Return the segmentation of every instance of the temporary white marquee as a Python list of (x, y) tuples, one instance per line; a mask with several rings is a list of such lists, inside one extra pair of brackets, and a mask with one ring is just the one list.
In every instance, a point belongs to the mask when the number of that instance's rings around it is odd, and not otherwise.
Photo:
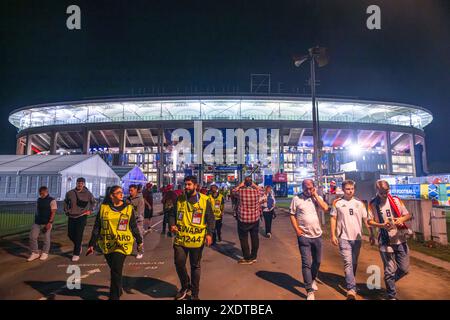
[(38, 193), (39, 186), (48, 186), (50, 195), (59, 200), (63, 200), (67, 191), (75, 187), (77, 177), (84, 177), (86, 180), (86, 186), (92, 192), (95, 197), (104, 196), (107, 187), (115, 184), (119, 184), (120, 179), (108, 165), (97, 155), (31, 155), (27, 156), (19, 155), (0, 155), (0, 201), (28, 201), (37, 199)]

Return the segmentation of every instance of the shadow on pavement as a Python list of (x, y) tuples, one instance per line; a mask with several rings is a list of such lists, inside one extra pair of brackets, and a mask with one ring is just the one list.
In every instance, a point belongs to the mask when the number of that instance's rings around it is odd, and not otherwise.
[(242, 249), (240, 249), (234, 246), (236, 244), (233, 242), (224, 240), (219, 243), (214, 244), (216, 245), (211, 246), (211, 248), (219, 253), (224, 255), (237, 261), (241, 258), (238, 257), (242, 255), (241, 250)]
[(299, 291), (296, 287), (304, 287), (304, 284), (291, 276), (287, 274), (279, 272), (265, 271), (259, 271), (255, 273), (259, 277), (280, 287), (285, 289), (294, 294), (302, 298), (306, 298), (306, 295)]
[(86, 284), (82, 284), (81, 288), (80, 290), (74, 289), (71, 290), (66, 287), (65, 288), (66, 282), (62, 281), (52, 281), (48, 282), (42, 281), (25, 281), (24, 283), (28, 285), (37, 291), (49, 300), (54, 300), (57, 294), (59, 296), (64, 296), (79, 297), (84, 300), (97, 300), (101, 297), (106, 298), (109, 296), (109, 286), (101, 286)]
[(168, 282), (161, 280), (149, 277), (135, 277), (123, 276), (123, 287), (124, 291), (128, 294), (134, 294), (131, 290), (135, 290), (141, 293), (149, 296), (153, 298), (172, 298), (176, 295), (178, 291), (176, 286)]
[[(341, 294), (345, 297), (347, 293), (346, 288), (345, 277), (340, 275), (324, 272), (319, 271), (318, 280), (331, 287)], [(381, 300), (384, 296), (384, 290), (380, 289), (369, 289), (365, 283), (357, 283), (357, 291), (358, 295), (365, 299), (372, 300)]]

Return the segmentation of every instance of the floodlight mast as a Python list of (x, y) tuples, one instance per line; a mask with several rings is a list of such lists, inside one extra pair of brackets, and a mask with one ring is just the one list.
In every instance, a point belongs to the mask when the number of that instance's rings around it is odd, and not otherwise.
[(320, 133), (319, 112), (316, 99), (316, 90), (315, 67), (316, 59), (318, 62), (319, 68), (327, 64), (326, 48), (322, 48), (317, 46), (308, 50), (309, 54), (298, 58), (294, 58), (294, 65), (299, 68), (305, 61), (310, 60), (310, 79), (311, 93), (312, 107), (313, 141), (313, 165), (315, 168), (315, 179), (319, 191), (321, 194), (323, 190), (322, 181), (322, 166), (321, 162), (322, 154), (322, 141)]

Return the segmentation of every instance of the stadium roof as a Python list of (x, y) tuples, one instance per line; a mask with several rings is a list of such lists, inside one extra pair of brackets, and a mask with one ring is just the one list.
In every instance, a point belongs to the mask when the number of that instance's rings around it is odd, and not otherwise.
[[(183, 97), (133, 98), (109, 99), (47, 104), (30, 106), (15, 110), (9, 115), (9, 121), (20, 130), (36, 127), (71, 124), (110, 123), (140, 121), (187, 120), (288, 120), (312, 121), (311, 102), (309, 98), (304, 97), (234, 96), (221, 97), (215, 96), (203, 96), (201, 97)], [(422, 129), (431, 122), (433, 118), (431, 112), (418, 106), (397, 103), (344, 99), (318, 98), (320, 120), (329, 122), (397, 125)]]

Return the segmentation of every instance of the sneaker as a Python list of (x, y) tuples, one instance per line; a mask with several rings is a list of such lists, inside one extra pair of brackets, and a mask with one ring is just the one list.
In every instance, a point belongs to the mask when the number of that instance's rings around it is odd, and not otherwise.
[(257, 259), (256, 258), (249, 260), (253, 263), (256, 263), (257, 261)]
[(76, 262), (79, 261), (80, 257), (81, 256), (75, 255), (73, 255), (72, 260), (72, 262)]
[(253, 263), (253, 262), (252, 260), (240, 259), (239, 261), (238, 259), (238, 264), (245, 265), (249, 265)]
[(347, 300), (356, 300), (356, 292), (353, 290), (348, 290), (347, 295)]
[(315, 300), (315, 296), (314, 292), (309, 292), (308, 291), (306, 300)]
[(311, 286), (314, 291), (318, 291), (318, 288), (316, 280), (313, 280), (312, 285), (313, 286)]
[(190, 300), (200, 300), (198, 295), (192, 295), (190, 298)]
[(40, 260), (45, 261), (48, 257), (48, 253), (42, 253), (40, 257)]
[(218, 236), (217, 242), (222, 242), (222, 240), (221, 236)]
[(180, 290), (175, 297), (175, 300), (182, 300), (186, 298), (187, 297), (190, 290), (188, 289), (182, 289), (184, 288), (180, 289)]
[(141, 253), (139, 253), (136, 255), (136, 259), (142, 259), (143, 258), (143, 254)]
[(29, 262), (33, 261), (39, 258), (40, 256), (40, 254), (36, 253), (32, 253), (27, 260)]
[(266, 237), (267, 235), (267, 239), (268, 237), (269, 239), (273, 236), (272, 235), (271, 233), (267, 233)]

